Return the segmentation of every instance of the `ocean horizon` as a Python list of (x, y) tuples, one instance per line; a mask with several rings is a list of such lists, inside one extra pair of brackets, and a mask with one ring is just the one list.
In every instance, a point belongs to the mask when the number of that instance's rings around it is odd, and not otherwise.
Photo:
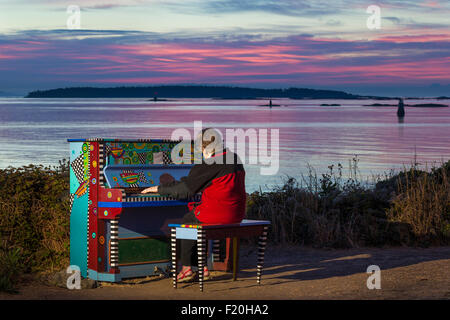
[[(261, 164), (244, 163), (247, 173), (246, 183), (248, 192), (270, 189), (281, 184), (288, 176), (300, 179), (312, 167), (319, 176), (328, 171), (329, 165), (342, 163), (344, 177), (349, 175), (349, 162), (356, 156), (358, 160), (358, 173), (362, 179), (369, 179), (375, 175), (386, 175), (392, 170), (397, 171), (414, 163), (424, 167), (438, 165), (450, 158), (450, 108), (420, 108), (406, 107), (406, 115), (401, 122), (396, 115), (397, 106), (364, 106), (379, 103), (397, 105), (397, 100), (312, 100), (272, 99), (273, 103), (281, 106), (272, 108), (262, 107), (268, 100), (253, 100), (177, 99), (155, 102), (140, 98), (85, 99), (61, 98), (38, 99), (24, 98), (0, 98), (1, 121), (0, 126), (0, 168), (17, 167), (30, 164), (57, 165), (59, 160), (69, 159), (69, 145), (67, 139), (99, 138), (144, 139), (169, 139), (175, 129), (184, 128), (193, 133), (194, 121), (202, 121), (203, 127), (214, 127), (225, 133), (225, 129), (266, 129), (270, 135), (271, 130), (279, 129), (279, 168), (276, 174), (267, 176), (261, 174)], [(446, 100), (427, 99), (411, 100), (406, 99), (404, 104), (446, 103)], [(338, 106), (321, 106), (321, 104), (338, 104)], [(271, 148), (269, 139), (269, 154)]]

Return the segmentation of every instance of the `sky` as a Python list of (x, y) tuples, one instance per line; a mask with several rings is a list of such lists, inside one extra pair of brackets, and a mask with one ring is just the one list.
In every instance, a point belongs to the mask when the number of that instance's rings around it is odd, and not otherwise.
[[(333, 89), (359, 94), (402, 96), (427, 96), (450, 95), (450, 1), (427, 0), (423, 1), (395, 0), (346, 1), (278, 0), (74, 0), (67, 1), (45, 0), (0, 0), (0, 92), (23, 94), (33, 90), (77, 86), (103, 86), (185, 84), (229, 85), (268, 88), (302, 87), (306, 88)], [(367, 21), (373, 19), (373, 12), (367, 12), (367, 8), (375, 4), (380, 10), (380, 29), (368, 28)], [(68, 7), (74, 5), (79, 8), (79, 26), (74, 24), (76, 16)]]

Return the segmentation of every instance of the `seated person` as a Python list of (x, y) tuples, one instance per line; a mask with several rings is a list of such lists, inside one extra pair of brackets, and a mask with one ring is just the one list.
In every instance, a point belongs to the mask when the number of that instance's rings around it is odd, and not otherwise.
[[(200, 192), (202, 193), (200, 203), (189, 203), (189, 211), (183, 218), (182, 224), (221, 224), (240, 223), (244, 217), (246, 204), (245, 177), (245, 170), (238, 156), (227, 149), (223, 149), (223, 142), (219, 133), (212, 129), (204, 129), (197, 139), (201, 139), (203, 158), (202, 164), (195, 164), (191, 169), (188, 176), (163, 186), (156, 186), (145, 189), (141, 193), (156, 192), (164, 196), (169, 196), (179, 199), (186, 199)], [(177, 277), (178, 281), (183, 282), (192, 280), (195, 276), (191, 267), (197, 264), (197, 249), (195, 240), (181, 240), (180, 246), (182, 270)], [(212, 138), (206, 142), (203, 136), (207, 132)], [(206, 280), (210, 274), (205, 266), (204, 275)]]

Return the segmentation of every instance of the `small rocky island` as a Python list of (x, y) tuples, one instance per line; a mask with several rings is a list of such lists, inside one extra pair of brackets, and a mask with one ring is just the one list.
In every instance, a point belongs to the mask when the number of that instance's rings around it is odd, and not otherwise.
[(405, 106), (412, 107), (429, 108), (436, 108), (447, 107), (449, 106), (445, 104), (441, 104), (430, 103), (426, 104), (419, 104), (411, 105), (407, 105)]
[[(435, 108), (448, 107), (448, 105), (444, 104), (428, 103), (426, 104), (416, 104), (412, 105), (410, 104), (406, 104), (403, 106), (408, 107), (429, 108)], [(364, 105), (362, 106), (380, 107), (389, 106), (393, 107), (397, 107), (399, 105), (397, 104), (387, 104), (373, 103), (375, 104)]]

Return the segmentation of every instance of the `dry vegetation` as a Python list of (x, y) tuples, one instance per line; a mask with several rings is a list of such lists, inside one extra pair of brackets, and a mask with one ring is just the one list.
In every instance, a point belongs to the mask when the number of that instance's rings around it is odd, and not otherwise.
[[(350, 162), (350, 177), (343, 179), (343, 165), (330, 166), (328, 172), (319, 176), (311, 167), (308, 175), (301, 176), (299, 180), (288, 178), (285, 184), (269, 192), (255, 192), (248, 197), (247, 218), (269, 219), (272, 223), (269, 235), (272, 242), (308, 245), (318, 247), (332, 247), (339, 248), (365, 246), (404, 245), (417, 246), (450, 244), (450, 161), (437, 168), (421, 171), (414, 166), (399, 173), (374, 179), (372, 186), (361, 182), (357, 168), (357, 159)], [(30, 166), (0, 170), (0, 291), (13, 291), (21, 274), (60, 270), (69, 265), (69, 173), (67, 161), (63, 161), (56, 167)]]

